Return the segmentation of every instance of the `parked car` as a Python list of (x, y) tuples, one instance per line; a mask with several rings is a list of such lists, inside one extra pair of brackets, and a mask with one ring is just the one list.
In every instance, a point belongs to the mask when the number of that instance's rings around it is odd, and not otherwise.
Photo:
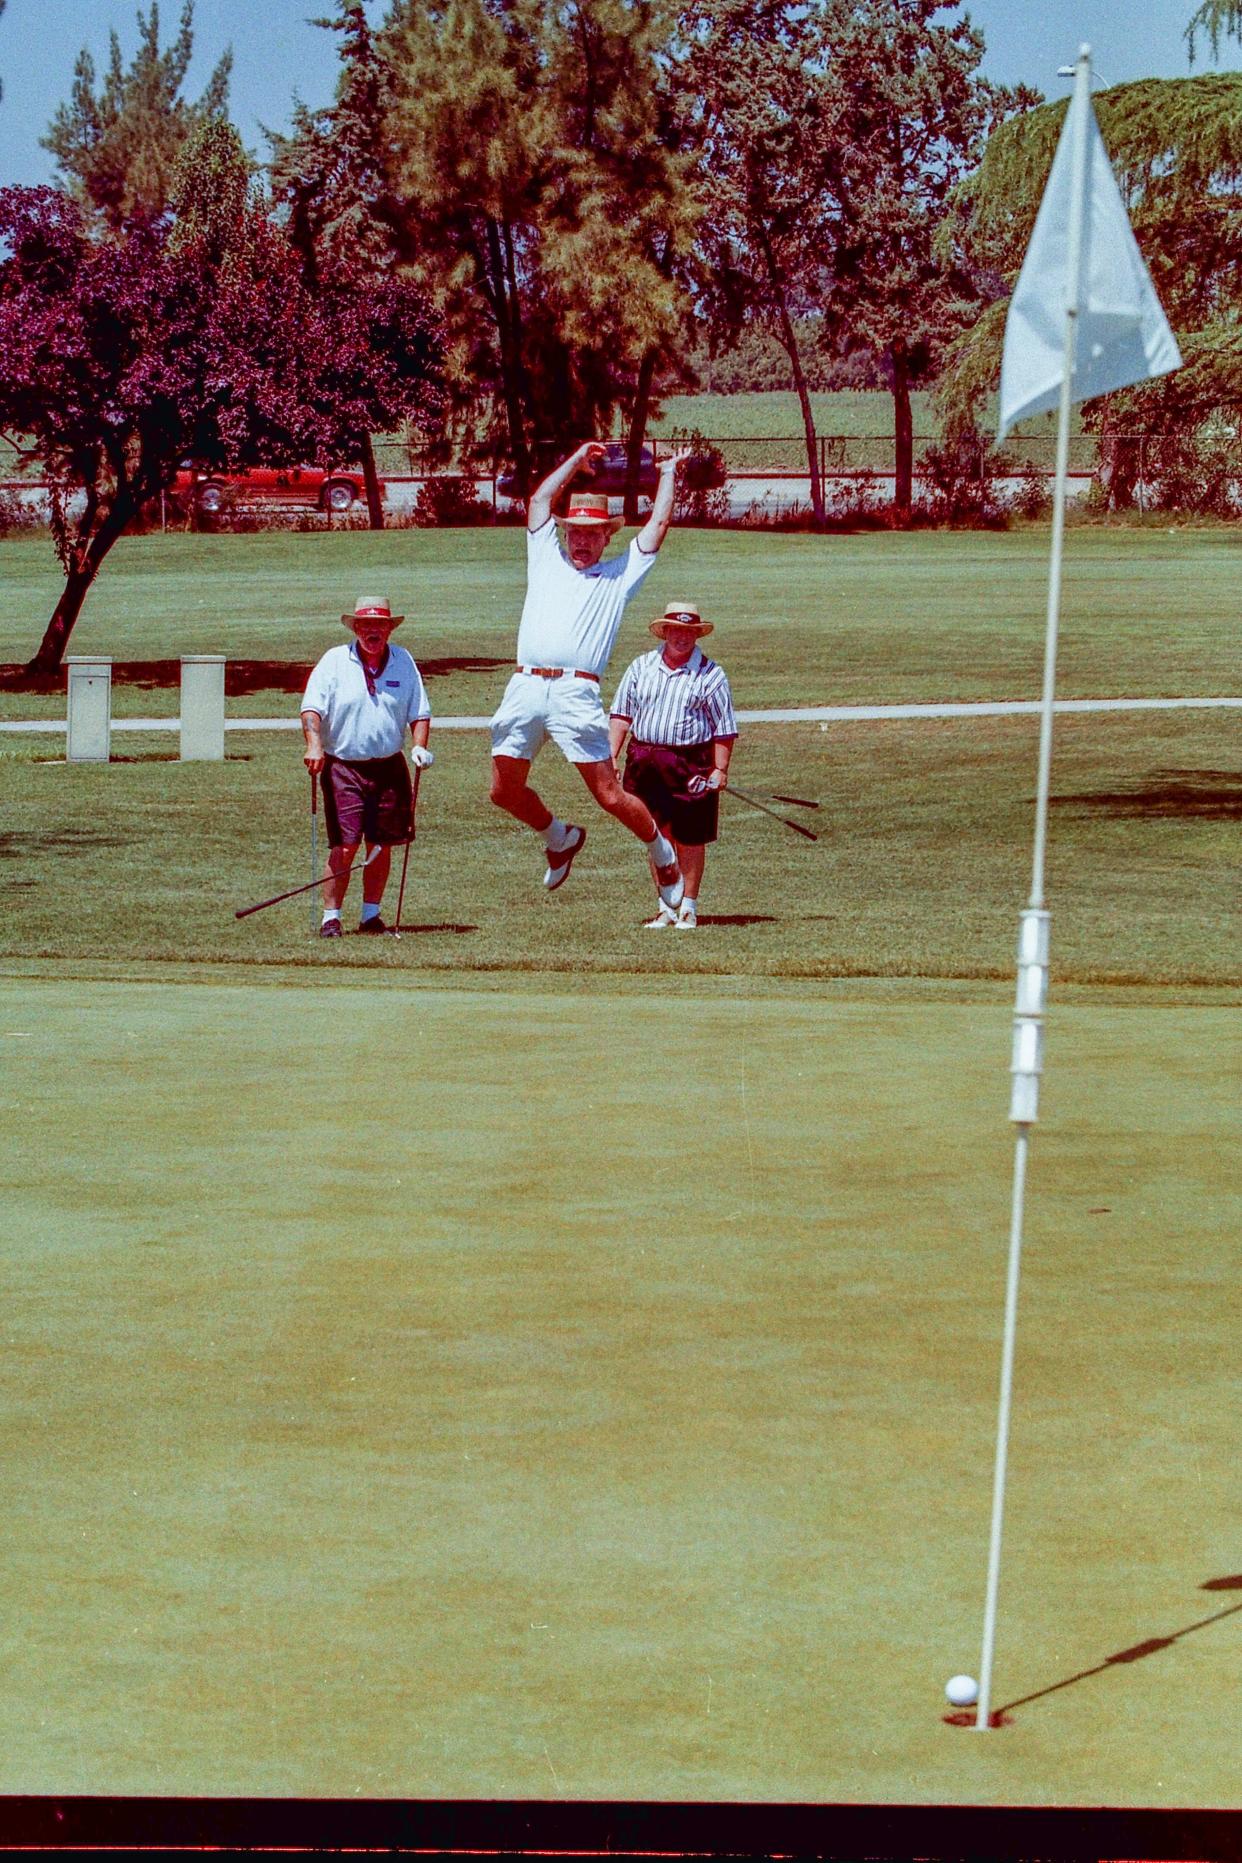
[[(606, 456), (589, 471), (584, 469), (575, 479), (575, 485), (602, 492), (610, 496), (621, 497), (625, 491), (627, 448), (625, 442), (607, 442)], [(653, 448), (645, 443), (640, 450), (637, 491), (639, 496), (652, 498), (657, 488), (659, 475)], [(516, 467), (508, 466), (497, 478), (497, 492), (508, 499), (522, 497)], [(546, 475), (559, 462), (555, 457), (539, 462), (542, 473)]]
[(346, 511), (365, 496), (365, 485), (360, 469), (326, 469), (316, 466), (258, 467), (236, 472), (217, 471), (200, 468), (187, 460), (177, 474), (173, 490), (192, 500), (198, 512), (217, 513), (228, 502), (250, 502), (303, 504), (334, 512)]

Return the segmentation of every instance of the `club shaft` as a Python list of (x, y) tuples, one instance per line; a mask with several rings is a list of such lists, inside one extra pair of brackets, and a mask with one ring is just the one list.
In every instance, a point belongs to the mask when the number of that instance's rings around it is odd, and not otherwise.
[(235, 918), (240, 919), (296, 896), (302, 895), (334, 878), (341, 878), (365, 866), (381, 850), (377, 844), (363, 860), (354, 862), (350, 867), (338, 873), (331, 869), (314, 879), (249, 907), (235, 911)]
[(724, 793), (732, 795), (752, 807), (763, 812), (781, 823), (794, 832), (812, 841), (817, 841), (818, 836), (802, 825), (787, 818), (760, 800), (734, 785), (730, 784)]

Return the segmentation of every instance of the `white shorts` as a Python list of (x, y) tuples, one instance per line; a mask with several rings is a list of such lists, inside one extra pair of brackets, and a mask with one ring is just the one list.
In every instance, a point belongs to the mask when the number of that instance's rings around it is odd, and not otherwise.
[(572, 764), (611, 761), (610, 738), (598, 683), (568, 674), (552, 680), (518, 671), (513, 674), (491, 723), (492, 754), (531, 761), (549, 737)]

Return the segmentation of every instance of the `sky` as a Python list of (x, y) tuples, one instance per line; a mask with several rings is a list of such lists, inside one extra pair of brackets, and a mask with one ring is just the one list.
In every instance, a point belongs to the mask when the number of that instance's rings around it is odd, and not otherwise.
[[(1026, 81), (1052, 98), (1068, 93), (1068, 81), (1057, 76), (1057, 67), (1072, 62), (1083, 39), (1092, 46), (1097, 87), (1148, 77), (1184, 76), (1190, 71), (1183, 31), (1197, 0), (978, 0), (967, 0), (966, 10), (986, 38), (985, 74), (1000, 82)], [(259, 156), (267, 154), (262, 128), (286, 129), (294, 94), (313, 107), (331, 101), (335, 79), (335, 36), (309, 22), (325, 8), (315, 0), (197, 0), (194, 17), (195, 53), (185, 92), (198, 97), (220, 55), (230, 44), (235, 55), (229, 109), (248, 147)], [(0, 20), (0, 185), (52, 181), (52, 158), (38, 144), (57, 108), (69, 95), (77, 53), (88, 46), (99, 72), (107, 62), (110, 31), (117, 30), (127, 63), (136, 45), (138, 0), (9, 0)], [(182, 0), (162, 0), (160, 33), (165, 44), (176, 31)], [(1242, 46), (1235, 41), (1222, 48), (1220, 66), (1242, 65)], [(1214, 69), (1209, 46), (1201, 42), (1196, 69)], [(386, 11), (382, 0), (369, 7), (375, 21)]]

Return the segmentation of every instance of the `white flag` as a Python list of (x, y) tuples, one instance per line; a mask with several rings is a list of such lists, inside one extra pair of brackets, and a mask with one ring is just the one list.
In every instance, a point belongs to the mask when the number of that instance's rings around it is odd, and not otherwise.
[[(1023, 417), (1053, 408), (1059, 401), (1064, 365), (1065, 321), (1073, 286), (1079, 302), (1071, 398), (1075, 403), (1177, 369), (1182, 360), (1134, 236), (1088, 95), (1071, 101), (1023, 265), (1007, 313), (1001, 374), (999, 440)], [(1087, 150), (1081, 274), (1077, 282), (1069, 278), (1069, 237), (1074, 138), (1080, 106), (1086, 113)]]

